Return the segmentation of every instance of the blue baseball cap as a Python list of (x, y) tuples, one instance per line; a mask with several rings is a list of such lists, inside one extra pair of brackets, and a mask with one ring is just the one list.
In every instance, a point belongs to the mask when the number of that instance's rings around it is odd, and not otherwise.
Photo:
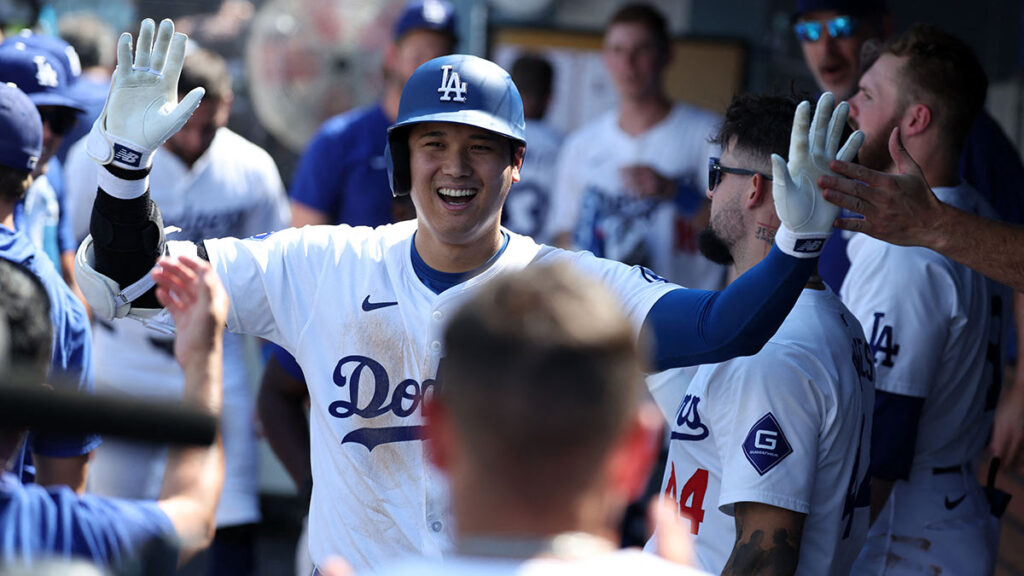
[(0, 165), (28, 173), (34, 170), (41, 154), (43, 141), (43, 128), (41, 119), (35, 104), (18, 88), (12, 85), (0, 82)]
[(71, 83), (71, 78), (67, 67), (54, 55), (49, 51), (27, 43), (22, 39), (15, 37), (0, 45), (0, 82), (13, 83), (25, 93), (36, 106), (61, 106), (83, 112), (82, 106), (68, 94)]
[(415, 30), (427, 30), (447, 34), (452, 38), (453, 44), (457, 41), (455, 9), (452, 4), (446, 0), (415, 0), (408, 3), (394, 25), (393, 36), (396, 40), (408, 33)]
[(82, 71), (81, 62), (78, 54), (74, 47), (64, 40), (56, 36), (45, 34), (38, 34), (28, 29), (24, 29), (15, 36), (7, 39), (4, 43), (11, 42), (22, 42), (29, 46), (47, 51), (59, 61), (64, 68), (69, 79), (69, 84), (73, 85), (81, 75)]

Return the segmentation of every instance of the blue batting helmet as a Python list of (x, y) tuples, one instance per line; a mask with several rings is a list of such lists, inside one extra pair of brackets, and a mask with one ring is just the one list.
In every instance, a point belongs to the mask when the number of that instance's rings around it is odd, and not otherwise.
[(524, 111), (520, 94), (507, 72), (493, 62), (470, 55), (449, 55), (430, 60), (419, 67), (407, 81), (402, 92), (397, 120), (388, 130), (388, 139), (385, 153), (390, 184), (395, 197), (405, 195), (410, 192), (409, 156), (406, 127), (423, 122), (448, 122), (478, 127), (505, 136), (519, 145), (526, 146)]

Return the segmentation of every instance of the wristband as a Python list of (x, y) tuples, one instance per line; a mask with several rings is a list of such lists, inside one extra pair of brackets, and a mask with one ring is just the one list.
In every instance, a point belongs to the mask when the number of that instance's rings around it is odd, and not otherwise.
[(792, 231), (783, 223), (776, 232), (774, 242), (784, 253), (797, 258), (815, 258), (820, 255), (828, 238), (828, 234), (813, 232), (797, 233)]

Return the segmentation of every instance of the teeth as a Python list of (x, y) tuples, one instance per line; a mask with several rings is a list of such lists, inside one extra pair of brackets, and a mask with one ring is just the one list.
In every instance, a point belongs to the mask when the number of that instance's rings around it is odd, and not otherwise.
[(467, 197), (475, 195), (476, 191), (472, 189), (441, 188), (438, 191), (438, 193), (445, 196), (458, 197)]

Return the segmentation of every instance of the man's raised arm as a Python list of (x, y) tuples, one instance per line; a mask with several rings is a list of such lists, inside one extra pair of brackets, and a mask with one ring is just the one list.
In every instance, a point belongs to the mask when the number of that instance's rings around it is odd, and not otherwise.
[(205, 90), (196, 88), (177, 102), (177, 83), (183, 64), (187, 37), (174, 31), (171, 20), (162, 20), (158, 32), (152, 19), (142, 21), (133, 62), (131, 35), (126, 33), (119, 38), (117, 53), (118, 62), (104, 109), (87, 137), (86, 149), (90, 157), (101, 165), (98, 178), (99, 187), (90, 222), (90, 236), (82, 243), (76, 256), (76, 273), (81, 289), (98, 319), (107, 321), (131, 314), (145, 321), (153, 319), (159, 309), (149, 272), (165, 250), (163, 223), (159, 210), (148, 196), (148, 176), (153, 154), (158, 147), (182, 127), (198, 106)]
[(833, 162), (832, 169), (841, 176), (823, 176), (819, 182), (827, 200), (863, 216), (863, 218), (841, 218), (834, 223), (837, 228), (861, 232), (893, 244), (919, 246), (930, 248), (1020, 292), (1024, 290), (1024, 227), (989, 219), (960, 210), (939, 201), (925, 182), (921, 170), (903, 147), (897, 127), (890, 136), (889, 150), (897, 169), (897, 174), (886, 174), (846, 162)]

